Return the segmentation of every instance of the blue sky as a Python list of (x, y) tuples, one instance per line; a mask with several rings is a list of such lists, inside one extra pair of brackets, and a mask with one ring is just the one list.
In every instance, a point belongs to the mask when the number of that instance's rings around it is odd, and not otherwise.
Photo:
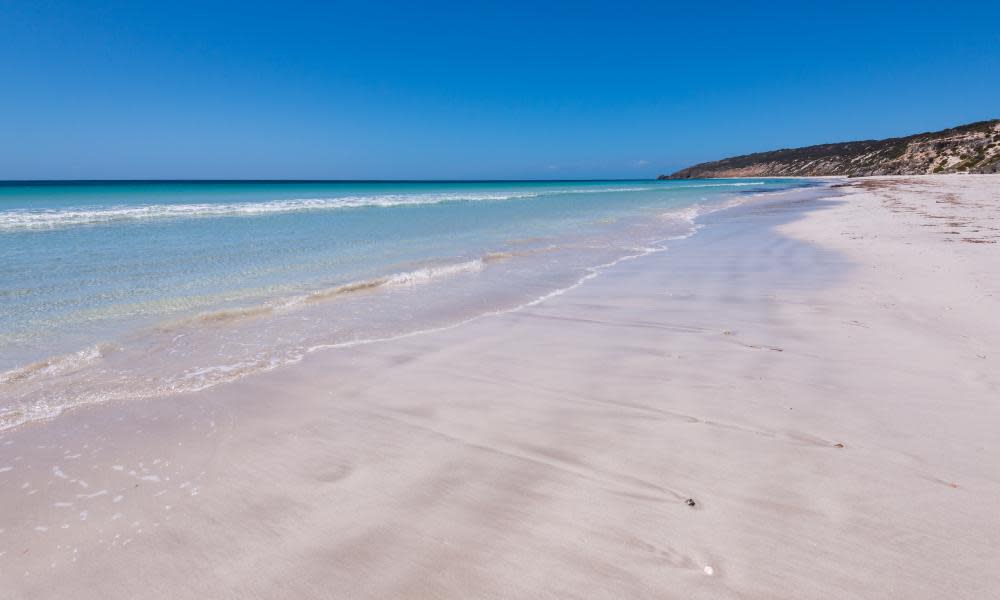
[(559, 178), (649, 177), (700, 161), (766, 149), (915, 133), (1000, 116), (1000, 2), (728, 3), (519, 2), (385, 3), (231, 2), (0, 1), (0, 179), (129, 178)]

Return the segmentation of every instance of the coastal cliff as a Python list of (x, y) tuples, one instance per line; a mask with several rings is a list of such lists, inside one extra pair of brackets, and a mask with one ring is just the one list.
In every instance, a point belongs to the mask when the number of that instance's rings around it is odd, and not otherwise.
[(658, 179), (801, 176), (839, 176), (908, 175), (939, 173), (1000, 173), (1000, 119), (974, 123), (940, 131), (916, 134), (907, 137), (825, 144), (793, 149), (783, 149), (740, 156), (695, 165), (668, 175), (660, 175)]

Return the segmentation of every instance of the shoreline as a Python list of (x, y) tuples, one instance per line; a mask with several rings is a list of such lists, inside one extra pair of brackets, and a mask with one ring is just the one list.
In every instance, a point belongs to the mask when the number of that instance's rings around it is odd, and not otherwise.
[[(452, 328), (476, 319), (511, 312), (561, 294), (621, 260), (627, 260), (696, 233), (695, 217), (748, 201), (761, 194), (812, 193), (795, 189), (703, 198), (693, 204), (659, 209), (666, 212), (610, 220), (597, 238), (577, 237), (570, 233), (489, 248), (477, 254), (435, 257), (398, 264), (393, 268), (317, 287), (305, 287), (254, 298), (254, 304), (226, 303), (208, 311), (174, 315), (118, 331), (116, 335), (94, 337), (82, 348), (42, 357), (0, 372), (6, 404), (0, 406), (0, 432), (52, 419), (81, 406), (202, 391), (260, 373), (293, 365), (316, 351), (381, 342)], [(324, 330), (324, 324), (350, 320), (363, 312), (375, 315), (338, 334), (330, 331), (311, 337), (296, 322), (310, 320), (309, 330)], [(257, 340), (288, 338), (289, 328), (297, 328), (298, 343), (257, 344)], [(222, 352), (215, 338), (226, 338), (229, 347), (250, 347), (243, 355)], [(488, 299), (462, 303), (454, 300), (461, 295)], [(405, 307), (417, 304), (429, 307), (420, 314)], [(391, 316), (409, 310), (407, 318)], [(692, 187), (726, 186), (709, 183)], [(591, 247), (592, 243), (606, 244), (606, 248)], [(535, 274), (524, 277), (534, 264)], [(560, 265), (546, 270), (541, 264)], [(441, 281), (442, 288), (426, 285)]]
[(520, 310), (393, 342), (315, 352), (300, 363), (198, 393), (86, 407), (37, 425), (0, 433), (0, 588), (15, 597), (242, 597), (255, 595), (312, 598), (588, 597), (827, 598), (835, 592), (846, 597), (979, 598), (1000, 590), (1000, 527), (992, 516), (1000, 494), (991, 426), (1000, 418), (996, 312), (1000, 279), (996, 272), (996, 179), (951, 177), (853, 179), (837, 198), (754, 201), (704, 217), (709, 226), (663, 251), (624, 261), (555, 298)]

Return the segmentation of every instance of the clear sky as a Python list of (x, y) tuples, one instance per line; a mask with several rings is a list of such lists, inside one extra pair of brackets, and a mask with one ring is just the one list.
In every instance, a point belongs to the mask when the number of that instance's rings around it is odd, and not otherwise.
[(928, 2), (575, 2), (331, 2), (89, 1), (0, 0), (0, 179), (191, 178), (555, 178), (649, 177), (694, 163), (740, 153), (834, 141), (902, 135), (1000, 116), (1000, 1)]

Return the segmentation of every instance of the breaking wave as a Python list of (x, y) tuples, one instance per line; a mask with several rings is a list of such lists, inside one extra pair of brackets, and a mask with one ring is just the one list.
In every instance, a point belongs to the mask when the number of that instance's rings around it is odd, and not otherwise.
[(31, 380), (41, 377), (51, 377), (74, 372), (98, 361), (119, 348), (115, 344), (100, 343), (69, 354), (51, 357), (20, 367), (0, 373), (0, 384), (12, 384)]
[(441, 278), (466, 273), (474, 273), (483, 269), (486, 265), (513, 257), (515, 253), (501, 252), (494, 252), (466, 261), (430, 266), (374, 278), (355, 281), (312, 291), (301, 295), (271, 301), (257, 306), (228, 308), (202, 313), (185, 319), (156, 327), (160, 331), (171, 331), (191, 325), (202, 325), (225, 324), (241, 320), (259, 317), (356, 293), (371, 291), (382, 288), (420, 284)]
[(546, 196), (589, 193), (615, 193), (648, 191), (657, 188), (645, 187), (610, 188), (483, 193), (422, 193), (349, 196), (326, 198), (306, 198), (257, 202), (162, 204), (100, 206), (83, 206), (60, 209), (13, 209), (0, 212), (0, 232), (53, 229), (69, 227), (155, 220), (231, 217), (248, 217), (296, 212), (376, 207), (381, 208), (403, 206), (426, 205), (454, 202), (503, 201)]

